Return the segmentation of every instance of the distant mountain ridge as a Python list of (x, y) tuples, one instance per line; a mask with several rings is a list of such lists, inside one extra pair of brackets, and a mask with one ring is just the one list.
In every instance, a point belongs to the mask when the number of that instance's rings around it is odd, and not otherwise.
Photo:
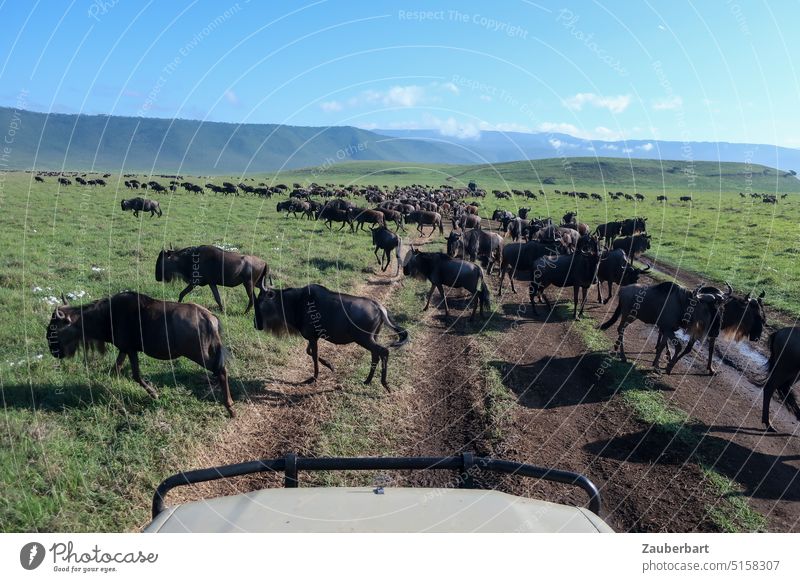
[(693, 161), (725, 161), (768, 166), (783, 170), (800, 169), (800, 150), (760, 144), (631, 140), (626, 142), (588, 141), (565, 134), (482, 132), (476, 139), (444, 136), (436, 130), (366, 130), (348, 126), (312, 127), (271, 124), (244, 124), (98, 115), (50, 114), (0, 107), (0, 133), (4, 133), (6, 150), (1, 150), (0, 169), (83, 170), (234, 175), (270, 172), (300, 168), (319, 168), (320, 172), (342, 162), (365, 161), (386, 161), (440, 164), (480, 164), (568, 157), (607, 157)]
[(242, 124), (97, 115), (51, 114), (0, 108), (0, 128), (15, 127), (10, 150), (3, 161), (6, 169), (77, 170), (93, 169), (106, 171), (221, 174), (234, 175), (303, 167), (325, 167), (344, 161), (385, 160), (413, 162), (423, 160), (435, 163), (472, 163), (476, 158), (458, 147), (422, 140), (409, 140), (389, 137), (353, 127), (306, 127), (271, 124)]
[(702, 161), (747, 163), (767, 166), (787, 171), (792, 169), (800, 171), (800, 150), (772, 145), (723, 142), (688, 142), (653, 140), (604, 141), (598, 140), (587, 140), (560, 133), (533, 133), (482, 131), (477, 138), (464, 138), (444, 136), (437, 130), (413, 130), (373, 129), (375, 133), (406, 139), (414, 139), (460, 146), (480, 157), (482, 163), (499, 163), (528, 159), (532, 160), (562, 157), (585, 157), (589, 156), (646, 159), (677, 160), (685, 163)]

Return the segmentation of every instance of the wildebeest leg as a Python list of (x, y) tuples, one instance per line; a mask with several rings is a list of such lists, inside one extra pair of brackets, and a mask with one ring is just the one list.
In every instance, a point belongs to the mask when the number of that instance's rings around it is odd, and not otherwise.
[(676, 356), (670, 361), (665, 370), (667, 374), (670, 374), (674, 366), (677, 362), (679, 360), (690, 352), (695, 344), (696, 340), (690, 338), (684, 350), (679, 353), (679, 349), (676, 349)]
[(427, 297), (427, 301), (425, 307), (423, 308), (423, 312), (429, 308), (430, 303), (433, 293), (436, 288), (436, 286), (433, 282), (432, 285)]
[(604, 304), (609, 302), (612, 298), (613, 296), (613, 282), (609, 281), (608, 284), (608, 297), (604, 300)]
[[(654, 359), (652, 364), (655, 369), (658, 369), (658, 367), (662, 351), (663, 351), (666, 346), (668, 352), (669, 350), (665, 336), (660, 332), (659, 333), (656, 346), (656, 351)], [(667, 361), (671, 361), (671, 357), (668, 353)]]
[(601, 304), (603, 304), (604, 303), (602, 299), (601, 291), (602, 283), (603, 282), (599, 281), (597, 283), (597, 293), (598, 297), (597, 302)]
[(584, 311), (585, 303), (586, 305), (588, 291), (588, 287), (583, 287), (581, 288), (582, 294), (582, 299), (581, 306), (579, 314), (579, 316), (582, 316)]
[(118, 376), (121, 373), (122, 367), (127, 356), (125, 352), (120, 351), (116, 360), (115, 365), (115, 371)]
[(215, 372), (217, 381), (223, 392), (225, 400), (224, 404), (231, 418), (235, 418), (235, 413), (233, 407), (233, 403), (228, 382), (227, 371), (224, 366)]
[(438, 284), (438, 289), (443, 301), (445, 309), (445, 312), (446, 316), (449, 316), (449, 310), (445, 293), (442, 284)]
[(243, 284), (248, 297), (248, 304), (246, 308), (244, 313), (247, 314), (253, 305), (254, 304), (254, 300), (253, 285), (251, 280), (249, 277), (243, 281)]
[(624, 364), (627, 360), (624, 349), (624, 335), (627, 325), (628, 325), (625, 320), (627, 316), (623, 317), (623, 321), (620, 322), (618, 329), (618, 340), (617, 340), (620, 359)]
[(716, 371), (713, 366), (713, 357), (715, 346), (716, 338), (710, 336), (709, 340), (708, 353), (709, 353), (708, 357), (707, 368), (710, 375), (715, 375)]
[(133, 215), (134, 213), (134, 217), (138, 217), (138, 210), (134, 210)]
[[(374, 253), (378, 262), (379, 266), (382, 266), (383, 260), (379, 257), (378, 250), (379, 252), (379, 248), (377, 245), (374, 250)], [(385, 256), (385, 252), (384, 250), (384, 254)]]
[(138, 358), (138, 352), (133, 351), (128, 354), (131, 364), (131, 370), (133, 379), (145, 389), (152, 398), (157, 398), (158, 395), (155, 389), (141, 377)]
[[(320, 356), (318, 356), (318, 345), (315, 341), (312, 348), (312, 342), (309, 342), (307, 348), (306, 353), (314, 358), (313, 352), (316, 350), (317, 358), (321, 363), (332, 371), (335, 371), (333, 365), (326, 360)], [(315, 365), (315, 374), (316, 372), (316, 363)]]
[(667, 374), (670, 374), (672, 369), (680, 358), (691, 350), (695, 340), (690, 338), (690, 339), (686, 347), (686, 350), (682, 351), (682, 345), (675, 337), (673, 332), (669, 334), (664, 334), (667, 336), (666, 340), (672, 343), (675, 350), (674, 356), (669, 362), (665, 370)]
[(186, 285), (188, 286), (179, 294), (179, 303), (180, 301), (181, 303), (185, 296), (195, 288), (195, 285), (191, 284)]
[[(578, 320), (578, 315), (577, 308), (579, 292), (579, 287), (577, 286), (573, 286), (573, 297), (574, 303), (573, 318), (574, 320)], [(581, 314), (582, 312), (582, 307), (581, 309)]]
[[(476, 288), (468, 302), (473, 303), (472, 313), (470, 317), (470, 321), (474, 320), (477, 308), (480, 303), (479, 294), (479, 290), (476, 284)], [(481, 317), (483, 317), (483, 307), (481, 303)]]
[(364, 382), (365, 386), (371, 384), (377, 365), (380, 359), (380, 355), (376, 350), (377, 344), (375, 344), (368, 348), (371, 353), (371, 360), (370, 369), (367, 377)]
[(211, 290), (215, 300), (219, 307), (222, 312), (224, 312), (224, 308), (222, 303), (221, 300), (218, 289), (216, 285), (212, 283), (208, 283)]

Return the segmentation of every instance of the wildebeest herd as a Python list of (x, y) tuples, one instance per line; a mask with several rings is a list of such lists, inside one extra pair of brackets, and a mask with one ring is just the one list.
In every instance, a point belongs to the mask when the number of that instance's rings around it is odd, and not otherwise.
[[(354, 233), (368, 224), (379, 268), (386, 272), (394, 256), (397, 263), (395, 274), (421, 278), (431, 284), (424, 309), (428, 309), (435, 290), (440, 294), (446, 317), (450, 314), (445, 287), (467, 290), (473, 317), (491, 312), (488, 280), (497, 264), (498, 297), (502, 297), (503, 280), (507, 277), (515, 293), (515, 280), (528, 282), (531, 315), (538, 318), (537, 301), (554, 309), (546, 293), (549, 287), (573, 288), (573, 318), (582, 317), (590, 286), (597, 284), (599, 303), (607, 303), (613, 296), (613, 283), (620, 286), (616, 311), (600, 328), (607, 329), (619, 320), (617, 348), (621, 359), (625, 360), (624, 338), (626, 327), (635, 320), (655, 326), (659, 333), (653, 365), (657, 369), (662, 352), (667, 351), (667, 375), (698, 341), (709, 340), (708, 373), (713, 374), (714, 343), (721, 334), (735, 340), (759, 341), (766, 323), (762, 292), (758, 297), (737, 297), (729, 285), (725, 291), (706, 285), (689, 290), (674, 282), (640, 285), (639, 276), (651, 268), (634, 266), (651, 246), (645, 217), (634, 217), (590, 227), (570, 211), (558, 223), (547, 217), (530, 217), (531, 208), (495, 211), (490, 222), (480, 215), (482, 192), (476, 188), (412, 186), (400, 187), (345, 187), (323, 186), (265, 187), (263, 192), (246, 185), (224, 183), (221, 189), (265, 196), (281, 192), (290, 196), (276, 205), (276, 212), (319, 221), (332, 231), (334, 222)], [(117, 372), (129, 358), (133, 378), (155, 398), (156, 390), (141, 378), (137, 353), (165, 360), (186, 357), (209, 371), (223, 390), (226, 409), (234, 416), (219, 320), (207, 308), (181, 302), (195, 287), (209, 286), (220, 311), (223, 307), (217, 286), (243, 286), (248, 298), (245, 314), (254, 306), (254, 328), (278, 335), (302, 335), (313, 363), (313, 382), (319, 377), (319, 363), (333, 371), (333, 365), (319, 354), (319, 339), (338, 345), (356, 343), (371, 353), (371, 367), (365, 383), (370, 383), (380, 362), (382, 384), (388, 390), (387, 370), (389, 350), (376, 340), (384, 324), (398, 337), (388, 347), (396, 349), (409, 341), (409, 333), (394, 321), (385, 307), (373, 299), (337, 293), (317, 284), (299, 288), (275, 288), (266, 260), (206, 245), (177, 249), (163, 249), (155, 259), (155, 279), (163, 283), (178, 279), (187, 284), (174, 303), (127, 291), (83, 306), (60, 305), (54, 311), (46, 333), (51, 353), (57, 358), (72, 357), (79, 348), (103, 350), (108, 342), (118, 349)], [(763, 422), (770, 431), (769, 402), (775, 390), (799, 419), (800, 409), (790, 390), (800, 371), (800, 328), (785, 328), (769, 336), (769, 374), (763, 393)], [(419, 237), (445, 236), (444, 225), (450, 225), (444, 252), (425, 252), (402, 242), (399, 232), (414, 223)], [(122, 209), (162, 216), (158, 202), (140, 197), (121, 201)], [(194, 184), (173, 180), (170, 186), (194, 191)], [(127, 180), (127, 188), (138, 189), (144, 183)], [(361, 199), (372, 206), (360, 206), (351, 199)], [(607, 285), (607, 298), (602, 296), (601, 286)], [(685, 347), (678, 335), (689, 337)]]

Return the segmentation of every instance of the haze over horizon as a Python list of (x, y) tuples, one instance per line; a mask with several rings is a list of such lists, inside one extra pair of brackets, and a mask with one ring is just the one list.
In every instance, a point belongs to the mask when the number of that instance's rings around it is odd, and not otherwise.
[(9, 29), (19, 31), (0, 40), (6, 55), (0, 71), (0, 105), (50, 112), (322, 127), (347, 126), (380, 130), (432, 129), (445, 141), (477, 140), (483, 131), (566, 134), (583, 140), (651, 140), (759, 143), (787, 147), (800, 147), (800, 121), (795, 114), (800, 85), (791, 55), (800, 53), (800, 41), (791, 29), (790, 3), (748, 5), (677, 2), (666, 5), (567, 2), (554, 7), (527, 2), (489, 6), (478, 2), (402, 3), (375, 2), (367, 6), (329, 0), (266, 6), (242, 0), (228, 4), (206, 2), (145, 4), (97, 0), (84, 6), (45, 0), (32, 5), (3, 4), (0, 11)]

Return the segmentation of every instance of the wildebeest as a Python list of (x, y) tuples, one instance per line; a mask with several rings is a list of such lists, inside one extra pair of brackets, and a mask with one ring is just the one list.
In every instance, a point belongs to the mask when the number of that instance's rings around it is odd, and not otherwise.
[(666, 202), (668, 199), (669, 198), (665, 195), (659, 195), (656, 200)]
[[(704, 286), (699, 289), (699, 293), (708, 293), (717, 295), (723, 301), (721, 323), (711, 325), (711, 330), (708, 335), (708, 356), (707, 369), (710, 375), (714, 375), (716, 372), (713, 366), (713, 357), (716, 340), (719, 334), (735, 342), (737, 342), (746, 337), (751, 341), (758, 342), (766, 324), (766, 317), (763, 305), (764, 292), (757, 298), (751, 298), (749, 294), (742, 298), (734, 296), (732, 287), (726, 283), (727, 293), (714, 286)], [(680, 357), (689, 353), (694, 345), (695, 340), (690, 340)]]
[(633, 259), (638, 259), (641, 254), (650, 249), (650, 235), (646, 234), (640, 234), (629, 237), (617, 238), (612, 244), (612, 249), (616, 250), (619, 249), (623, 250), (627, 255)]
[(140, 211), (151, 213), (151, 217), (157, 214), (160, 218), (162, 214), (159, 203), (157, 201), (140, 197), (129, 199), (123, 199), (121, 202), (121, 207), (122, 211), (133, 210), (134, 217), (138, 217)]
[(491, 275), (494, 263), (502, 261), (503, 239), (499, 234), (478, 229), (474, 229), (463, 232), (451, 231), (447, 239), (447, 254), (452, 257), (467, 258), (474, 263), (478, 259), (485, 263), (486, 273)]
[(399, 338), (388, 347), (397, 348), (408, 342), (408, 332), (393, 321), (385, 308), (373, 299), (334, 292), (320, 285), (313, 284), (300, 288), (268, 289), (264, 283), (266, 271), (260, 277), (260, 289), (255, 308), (255, 328), (277, 336), (293, 334), (299, 334), (308, 342), (306, 353), (311, 356), (314, 367), (314, 374), (307, 382), (317, 381), (320, 362), (334, 372), (333, 365), (318, 355), (318, 340), (323, 339), (338, 345), (356, 343), (369, 351), (372, 357), (369, 373), (364, 383), (371, 384), (379, 359), (381, 363), (381, 384), (389, 391), (387, 379), (388, 349), (377, 342), (377, 337), (384, 323), (391, 328)]
[(682, 196), (678, 199), (682, 202), (692, 202), (692, 196)]
[(423, 225), (428, 225), (432, 227), (432, 229), (428, 236), (431, 236), (436, 229), (437, 225), (441, 235), (443, 233), (442, 216), (436, 212), (421, 210), (416, 210), (409, 213), (406, 218), (407, 222), (413, 223), (417, 223), (417, 229), (420, 235), (424, 234), (422, 229)]
[(255, 256), (225, 251), (213, 245), (203, 245), (177, 250), (163, 250), (159, 253), (156, 263), (155, 279), (159, 282), (170, 282), (176, 276), (188, 284), (180, 293), (178, 301), (182, 302), (184, 297), (196, 287), (208, 285), (220, 310), (224, 310), (217, 286), (234, 287), (243, 284), (248, 297), (247, 313), (253, 304), (255, 287), (259, 285), (262, 274), (269, 277), (269, 269), (265, 261)]
[(480, 229), (481, 227), (481, 218), (479, 215), (462, 212), (462, 213), (452, 218), (452, 223), (453, 229), (457, 228), (463, 230), (475, 228)]
[(502, 258), (500, 270), (500, 279), (498, 293), (498, 297), (502, 292), (502, 286), (506, 273), (508, 273), (511, 285), (512, 292), (517, 293), (514, 284), (514, 279), (519, 271), (531, 271), (536, 260), (552, 252), (549, 246), (538, 241), (530, 241), (525, 243), (513, 243), (504, 246), (502, 253)]
[(470, 319), (474, 318), (476, 310), (480, 306), (480, 313), (482, 317), (484, 308), (490, 309), (489, 291), (483, 276), (483, 271), (480, 266), (460, 259), (452, 258), (445, 253), (431, 252), (422, 252), (412, 247), (410, 254), (406, 258), (403, 270), (405, 276), (413, 276), (428, 280), (431, 284), (424, 310), (428, 309), (434, 289), (438, 289), (444, 303), (446, 316), (449, 316), (449, 310), (443, 286), (466, 289), (472, 293), (469, 303), (475, 302)]
[[(401, 259), (401, 241), (397, 234), (391, 232), (384, 226), (380, 226), (372, 230), (372, 241), (375, 246), (374, 253), (382, 271), (386, 271), (391, 261), (391, 254), (393, 250), (396, 252), (397, 262), (397, 269), (395, 276), (399, 274)], [(383, 260), (378, 255), (378, 250), (383, 250)], [(386, 264), (382, 265), (385, 258)]]
[[(598, 303), (607, 303), (613, 296), (613, 284), (616, 283), (621, 286), (631, 285), (637, 283), (639, 275), (647, 271), (651, 268), (649, 264), (645, 269), (640, 269), (636, 268), (622, 249), (618, 249), (610, 251), (606, 251), (601, 254), (600, 261), (597, 271), (597, 279)], [(601, 288), (605, 281), (608, 286), (608, 297), (604, 300), (602, 299)]]
[(64, 185), (71, 185), (72, 182), (68, 178), (60, 177), (58, 179), (59, 184)]
[(38, 176), (37, 176), (33, 179), (37, 182), (41, 182), (42, 183), (46, 181), (42, 178), (43, 177)]
[(614, 221), (599, 225), (595, 230), (594, 235), (601, 239), (604, 239), (606, 246), (610, 246), (615, 238), (620, 235), (622, 224), (620, 221)]
[(768, 432), (776, 432), (769, 420), (769, 407), (772, 396), (776, 390), (783, 404), (793, 412), (796, 418), (800, 421), (800, 408), (792, 391), (792, 385), (797, 381), (800, 374), (800, 327), (785, 327), (771, 334), (769, 338), (770, 357), (768, 363), (768, 376), (763, 388), (762, 420)]
[(385, 226), (385, 220), (383, 212), (378, 210), (364, 209), (359, 209), (354, 211), (354, 219), (356, 223), (356, 228), (364, 231), (364, 223), (375, 224), (381, 226)]
[(636, 234), (643, 233), (646, 231), (646, 224), (647, 218), (643, 217), (636, 217), (638, 218), (627, 219), (621, 222), (620, 233), (623, 236), (632, 236)]
[[(547, 307), (551, 310), (551, 304), (544, 292), (551, 284), (560, 287), (573, 287), (574, 303), (573, 317), (577, 319), (582, 315), (586, 300), (588, 289), (594, 282), (599, 260), (598, 243), (596, 238), (585, 235), (579, 240), (575, 254), (540, 258), (533, 264), (529, 293), (533, 314), (536, 315), (535, 299), (540, 296), (544, 298)], [(583, 298), (581, 305), (580, 314), (577, 309), (579, 288)]]
[(347, 223), (349, 224), (352, 232), (354, 230), (353, 223), (353, 210), (350, 208), (345, 209), (337, 208), (329, 203), (328, 203), (317, 212), (316, 217), (317, 221), (322, 220), (327, 227), (332, 231), (332, 222), (340, 222), (342, 226), (337, 230), (341, 231)]
[(218, 319), (207, 309), (197, 305), (163, 301), (133, 292), (124, 292), (81, 306), (60, 305), (54, 312), (47, 328), (47, 339), (51, 354), (58, 359), (72, 357), (79, 348), (105, 351), (105, 343), (112, 343), (119, 351), (115, 367), (118, 374), (126, 358), (130, 359), (132, 376), (154, 399), (158, 396), (156, 390), (141, 376), (138, 357), (139, 351), (159, 360), (169, 360), (186, 357), (214, 374), (224, 393), (224, 404), (232, 418), (234, 413), (225, 364), (226, 352), (221, 340), (221, 329)]
[(618, 305), (611, 319), (601, 325), (600, 329), (607, 329), (622, 317), (618, 329), (619, 338), (617, 343), (621, 360), (626, 361), (623, 341), (625, 329), (629, 323), (636, 319), (658, 327), (660, 333), (653, 365), (657, 369), (661, 354), (669, 341), (675, 348), (675, 354), (669, 361), (665, 371), (669, 374), (676, 363), (686, 353), (681, 351), (681, 344), (674, 335), (678, 329), (686, 330), (692, 342), (703, 339), (706, 335), (717, 336), (720, 323), (720, 308), (726, 299), (726, 295), (719, 295), (715, 293), (700, 293), (700, 286), (691, 291), (671, 282), (664, 282), (653, 286), (631, 285), (621, 288), (618, 293)]

